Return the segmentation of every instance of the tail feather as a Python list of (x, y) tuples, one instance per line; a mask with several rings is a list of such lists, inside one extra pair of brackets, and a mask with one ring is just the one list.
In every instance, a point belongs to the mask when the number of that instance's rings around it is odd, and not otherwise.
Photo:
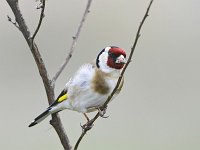
[(41, 122), (42, 121), (52, 113), (50, 110), (51, 110), (50, 106), (49, 108), (37, 117), (34, 119), (28, 127), (31, 127)]

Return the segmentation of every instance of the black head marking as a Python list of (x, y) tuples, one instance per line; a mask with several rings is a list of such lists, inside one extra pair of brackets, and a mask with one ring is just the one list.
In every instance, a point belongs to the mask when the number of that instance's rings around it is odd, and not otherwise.
[(101, 67), (99, 65), (99, 58), (101, 54), (105, 51), (105, 47), (98, 55), (96, 59), (96, 64), (97, 68)]
[(120, 47), (114, 46), (109, 46), (112, 48), (118, 48)]

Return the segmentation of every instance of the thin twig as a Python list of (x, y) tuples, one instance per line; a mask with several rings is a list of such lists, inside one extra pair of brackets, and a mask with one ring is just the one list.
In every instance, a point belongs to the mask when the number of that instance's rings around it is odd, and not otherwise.
[(52, 84), (54, 84), (57, 79), (68, 63), (70, 59), (72, 56), (72, 54), (74, 50), (78, 39), (80, 35), (81, 30), (83, 26), (84, 22), (85, 21), (91, 5), (92, 0), (88, 0), (85, 10), (79, 25), (77, 31), (76, 35), (73, 38), (73, 40), (68, 54), (62, 65), (60, 67), (54, 76), (52, 80)]
[[(74, 150), (77, 150), (80, 143), (83, 138), (87, 132), (88, 131), (92, 128), (84, 128), (83, 127), (82, 132), (75, 145)], [(100, 115), (99, 111), (95, 116), (94, 118), (93, 118), (88, 122), (84, 125), (82, 126), (85, 126), (92, 127), (93, 123), (97, 120)]]
[(12, 23), (16, 28), (20, 30), (19, 27), (19, 26), (16, 21), (14, 21), (16, 22), (12, 21), (11, 17), (7, 15), (8, 21)]
[(35, 31), (33, 35), (32, 37), (31, 35), (32, 44), (31, 45), (33, 46), (34, 39), (38, 32), (41, 26), (43, 18), (44, 18), (45, 2), (47, 0), (42, 0), (41, 4), (42, 2), (42, 6), (40, 6), (41, 11), (40, 16), (39, 22)]
[(139, 38), (140, 36), (140, 32), (143, 25), (145, 21), (148, 16), (149, 11), (151, 6), (153, 2), (153, 0), (151, 0), (149, 4), (145, 14), (138, 28), (134, 42), (134, 43), (131, 49), (131, 52), (128, 59), (126, 64), (123, 69), (121, 73), (121, 76), (120, 76), (116, 85), (113, 91), (109, 97), (108, 98), (106, 102), (104, 103), (103, 108), (105, 108), (110, 101), (113, 96), (118, 88), (125, 72), (129, 64), (130, 63), (135, 49)]
[[(43, 82), (46, 88), (46, 90), (49, 90), (49, 86), (48, 88), (50, 81), (49, 76), (47, 72), (46, 68), (40, 53), (36, 44), (34, 42), (32, 47), (30, 36), (31, 35), (29, 30), (26, 24), (22, 14), (19, 7), (18, 0), (7, 0), (7, 2), (12, 10), (15, 16), (17, 24), (18, 24), (19, 28), (25, 39), (28, 44), (29, 47), (34, 57), (36, 63), (39, 70), (39, 72), (43, 80)], [(50, 97), (47, 98), (51, 99)]]
[(74, 149), (75, 150), (77, 150), (80, 143), (83, 138), (87, 132), (88, 131), (84, 130), (77, 141), (75, 146)]
[[(129, 64), (130, 63), (135, 49), (139, 38), (140, 36), (140, 32), (143, 25), (145, 21), (148, 16), (149, 11), (151, 6), (153, 2), (153, 0), (151, 0), (149, 4), (145, 14), (138, 28), (134, 42), (134, 43), (131, 49), (131, 52), (128, 59), (126, 64), (123, 69), (116, 85), (114, 89), (104, 104), (102, 108), (103, 108), (103, 109), (107, 107), (107, 105), (110, 101), (113, 96), (117, 90), (119, 86), (125, 72)], [(87, 131), (91, 129), (89, 128), (87, 128), (83, 129), (82, 133), (77, 141), (75, 146), (74, 149), (74, 150), (78, 150), (77, 149), (81, 141), (87, 132)], [(91, 119), (87, 124), (86, 122), (86, 126), (92, 126), (95, 121), (99, 118), (100, 114), (99, 112), (98, 112), (93, 119)]]

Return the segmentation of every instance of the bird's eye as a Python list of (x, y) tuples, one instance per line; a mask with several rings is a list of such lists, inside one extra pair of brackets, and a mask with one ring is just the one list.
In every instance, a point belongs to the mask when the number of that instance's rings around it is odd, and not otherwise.
[(116, 58), (117, 57), (114, 53), (110, 52), (107, 54), (112, 58)]

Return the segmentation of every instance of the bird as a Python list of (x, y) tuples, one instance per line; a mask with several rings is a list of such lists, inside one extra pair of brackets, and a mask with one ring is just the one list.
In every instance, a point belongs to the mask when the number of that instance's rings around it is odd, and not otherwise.
[[(67, 109), (79, 112), (84, 114), (87, 120), (89, 120), (86, 114), (87, 113), (95, 111), (100, 111), (100, 108), (103, 106), (107, 99), (114, 89), (121, 74), (121, 72), (126, 62), (126, 51), (121, 48), (114, 46), (109, 46), (101, 50), (94, 61), (90, 63), (82, 64), (79, 69), (75, 73), (69, 80), (62, 91), (52, 104), (42, 113), (32, 121), (29, 125), (29, 128), (39, 123), (51, 114), (62, 111), (62, 110)], [(124, 81), (123, 77), (114, 95), (111, 100), (118, 95), (122, 88)]]

